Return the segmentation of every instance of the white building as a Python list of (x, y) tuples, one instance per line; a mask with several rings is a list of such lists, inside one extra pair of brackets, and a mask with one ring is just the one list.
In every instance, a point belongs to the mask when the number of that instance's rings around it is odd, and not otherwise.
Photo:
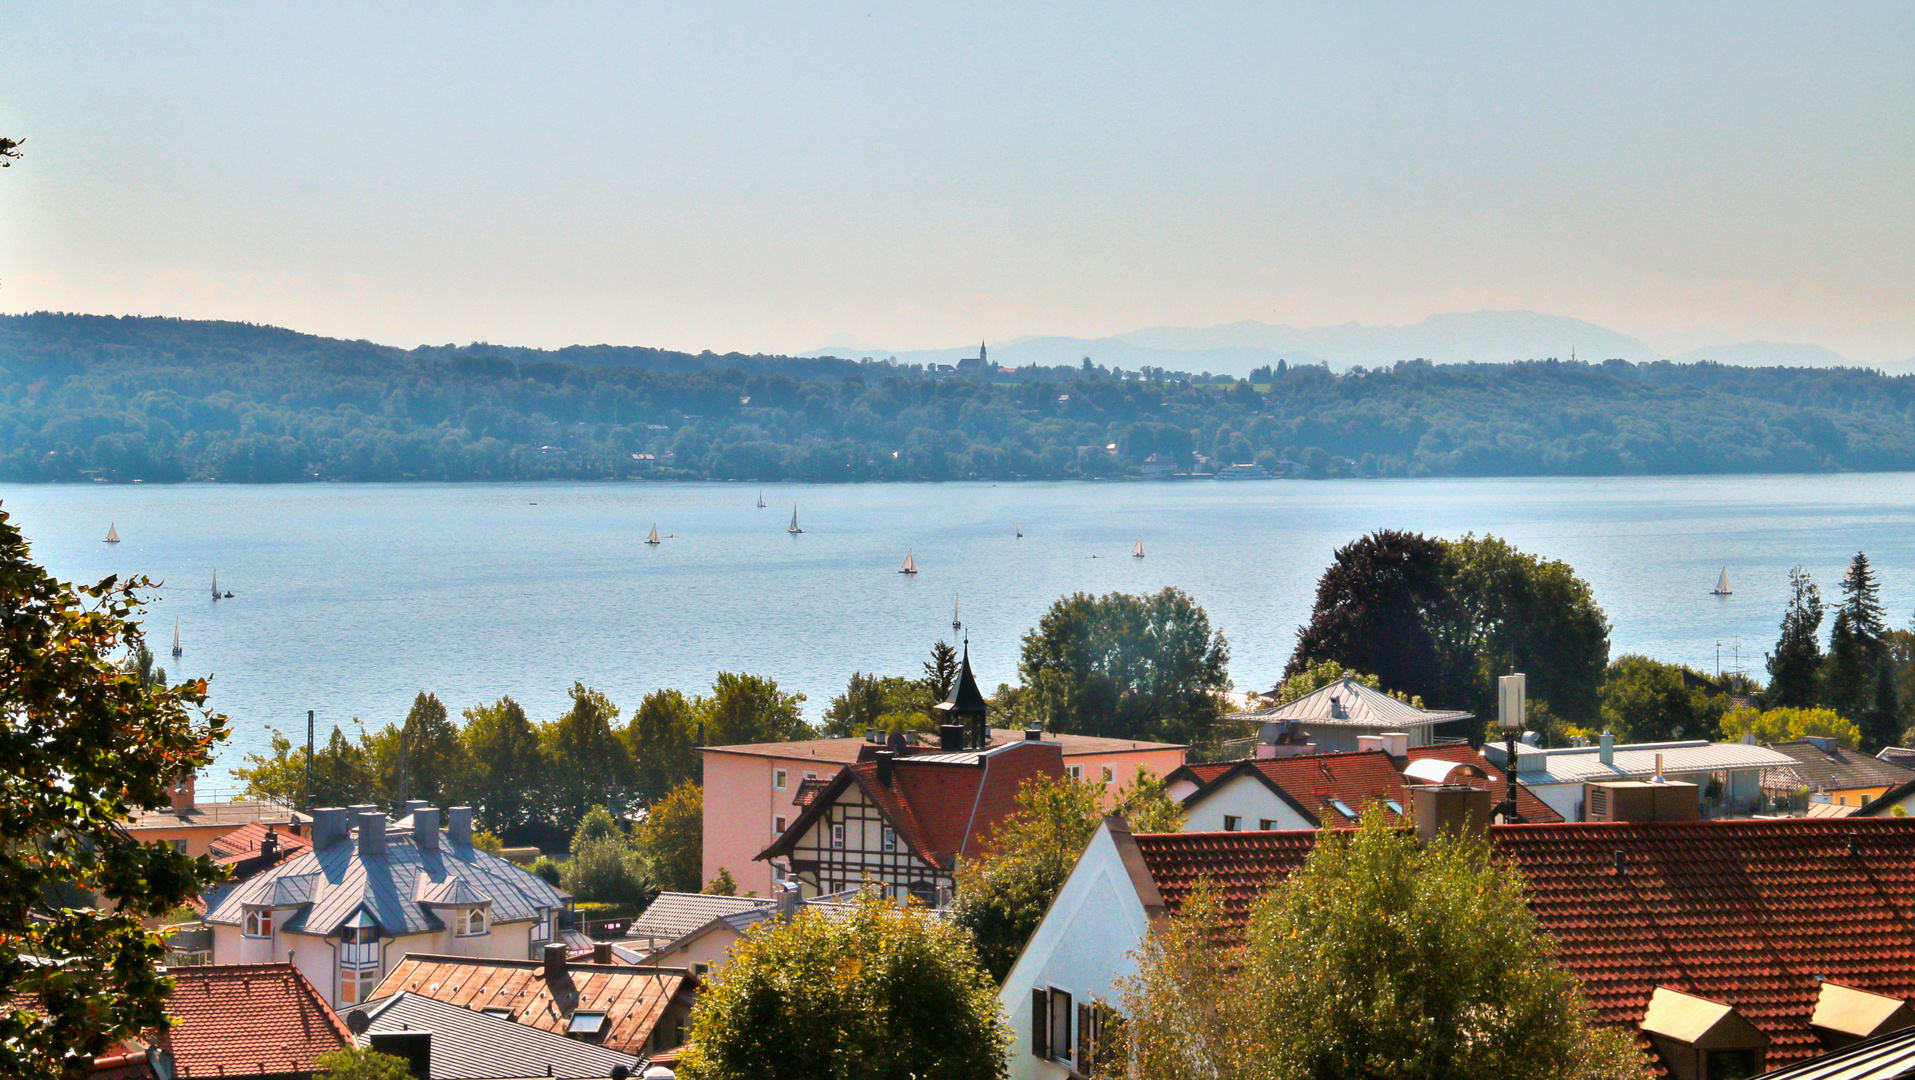
[[(1748, 813), (1760, 801), (1763, 770), (1793, 766), (1795, 759), (1773, 750), (1745, 743), (1715, 743), (1704, 740), (1619, 745), (1605, 732), (1597, 745), (1546, 749), (1517, 744), (1517, 780), (1570, 822), (1584, 821), (1584, 785), (1590, 782), (1649, 779), (1659, 774), (1667, 779), (1693, 783), (1706, 792), (1712, 779), (1721, 781), (1720, 795), (1704, 800), (1724, 814)], [(1506, 751), (1501, 743), (1488, 742), (1482, 753), (1500, 768)]]
[(472, 810), (458, 806), (447, 811), (448, 829), (439, 829), (439, 810), (415, 804), (403, 823), (394, 823), (373, 806), (314, 810), (311, 837), (314, 848), (235, 887), (208, 914), (215, 965), (291, 962), (335, 1008), (344, 1009), (367, 999), (388, 970), (409, 954), (420, 953), (522, 960), (537, 957), (544, 943), (557, 940), (557, 916), (569, 906), (571, 896), (508, 861), (472, 847)]
[(1408, 748), (1431, 744), (1445, 725), (1449, 726), (1448, 734), (1465, 735), (1464, 723), (1474, 717), (1470, 712), (1420, 709), (1347, 677), (1287, 703), (1251, 711), (1228, 714), (1225, 719), (1259, 723), (1258, 756), (1281, 756), (1286, 752), (1339, 752), (1359, 750), (1359, 736), (1380, 736), (1389, 731), (1406, 733)]

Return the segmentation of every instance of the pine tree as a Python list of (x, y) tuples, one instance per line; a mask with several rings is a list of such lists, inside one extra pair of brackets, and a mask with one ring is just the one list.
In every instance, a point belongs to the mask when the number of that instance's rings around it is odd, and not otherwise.
[(1772, 707), (1808, 708), (1818, 704), (1817, 677), (1823, 661), (1819, 638), (1819, 631), (1824, 612), (1819, 590), (1806, 570), (1798, 566), (1790, 571), (1791, 598), (1781, 623), (1779, 641), (1766, 663), (1771, 677), (1767, 704)]
[(1887, 701), (1887, 716), (1877, 706), (1877, 692), (1883, 682), (1885, 621), (1877, 584), (1865, 553), (1857, 552), (1843, 581), (1843, 598), (1833, 621), (1828, 658), (1823, 667), (1824, 700), (1839, 713), (1857, 721), (1862, 727), (1864, 749), (1873, 750), (1892, 741), (1899, 732), (1894, 715), (1894, 701)]
[(943, 701), (948, 697), (959, 673), (959, 660), (956, 648), (940, 639), (932, 647), (931, 658), (923, 664), (924, 675), (923, 684), (931, 692), (934, 701)]

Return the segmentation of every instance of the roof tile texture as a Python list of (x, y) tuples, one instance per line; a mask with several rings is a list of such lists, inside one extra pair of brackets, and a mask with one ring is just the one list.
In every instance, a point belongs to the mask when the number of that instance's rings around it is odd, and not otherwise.
[(600, 1045), (626, 1054), (643, 1055), (654, 1028), (679, 991), (697, 983), (684, 969), (568, 963), (566, 978), (555, 985), (545, 980), (541, 961), (509, 961), (421, 954), (407, 956), (382, 982), (373, 995), (382, 999), (404, 990), (475, 1011), (491, 1008), (510, 1008), (513, 1021), (564, 1036), (572, 1015), (578, 1011), (606, 1013), (606, 1024)]
[[(1717, 821), (1681, 823), (1596, 823), (1496, 826), (1490, 831), (1496, 854), (1518, 867), (1529, 881), (1529, 905), (1542, 929), (1557, 940), (1562, 962), (1580, 977), (1600, 1021), (1635, 1028), (1655, 987), (1664, 986), (1731, 1005), (1772, 1040), (1767, 1060), (1771, 1069), (1820, 1054), (1823, 1046), (1808, 1026), (1821, 978), (1901, 999), (1915, 997), (1915, 820), (1851, 818)], [(1228, 916), (1241, 925), (1262, 887), (1301, 866), (1318, 832), (1139, 835), (1138, 848), (1169, 909), (1178, 910), (1202, 875), (1213, 879)]]
[(173, 1056), (178, 1076), (186, 1078), (312, 1070), (318, 1057), (351, 1044), (351, 1036), (340, 1019), (305, 978), (289, 963), (185, 967), (168, 969), (176, 985), (166, 1010), (178, 1020), (163, 1040)]

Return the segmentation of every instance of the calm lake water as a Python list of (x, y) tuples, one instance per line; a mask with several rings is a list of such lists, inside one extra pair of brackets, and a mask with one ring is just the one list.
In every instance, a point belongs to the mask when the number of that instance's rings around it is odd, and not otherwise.
[[(557, 714), (574, 679), (603, 689), (628, 712), (653, 687), (705, 688), (720, 669), (762, 673), (803, 694), (812, 720), (855, 670), (914, 674), (934, 639), (948, 638), (956, 596), (981, 682), (1014, 681), (1019, 639), (1060, 594), (1185, 588), (1229, 639), (1236, 685), (1265, 689), (1277, 679), (1332, 549), (1369, 530), (1390, 526), (1443, 535), (1492, 532), (1531, 552), (1568, 561), (1591, 585), (1614, 626), (1612, 655), (1632, 650), (1709, 669), (1741, 663), (1760, 672), (1762, 651), (1773, 644), (1791, 565), (1805, 564), (1832, 595), (1850, 555), (1864, 548), (1878, 569), (1892, 623), (1907, 626), (1915, 600), (1915, 474), (1714, 478), (767, 486), (761, 511), (757, 487), (740, 484), (596, 484), (208, 486), (0, 486), (0, 504), (23, 528), (43, 564), (70, 581), (137, 572), (165, 582), (147, 617), (153, 646), (170, 672), (211, 675), (214, 702), (235, 721), (223, 764), (266, 746), (267, 726), (302, 734), (306, 709), (317, 710), (322, 741), (331, 725), (399, 720), (419, 689), (435, 690), (454, 710), (510, 693), (539, 721)], [(1728, 599), (1708, 595), (1724, 565), (1736, 591)], [(185, 645), (181, 660), (165, 656), (176, 617)], [(654, 549), (641, 542), (653, 523), (670, 538)], [(213, 572), (235, 599), (210, 601)], [(922, 573), (896, 573), (908, 548)], [(784, 532), (795, 502), (804, 535)], [(112, 523), (124, 542), (100, 542)], [(1129, 555), (1140, 536), (1148, 556)]]

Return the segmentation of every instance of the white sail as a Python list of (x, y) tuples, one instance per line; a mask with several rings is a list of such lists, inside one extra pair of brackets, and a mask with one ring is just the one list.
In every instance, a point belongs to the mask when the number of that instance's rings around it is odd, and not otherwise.
[(182, 649), (179, 626), (179, 621), (176, 616), (176, 624), (171, 653), (174, 657), (178, 657), (182, 655)]
[(794, 503), (793, 515), (787, 530), (790, 534), (796, 535), (804, 531), (799, 527), (796, 508)]
[(655, 523), (653, 524), (645, 542), (649, 545), (658, 545), (661, 541)]
[(1726, 566), (1721, 571), (1717, 585), (1713, 593), (1715, 595), (1732, 595), (1732, 591), (1726, 571)]
[(961, 629), (962, 624), (959, 616), (958, 599), (954, 594), (954, 599), (953, 616), (951, 624), (954, 631)]
[(218, 584), (216, 571), (214, 571), (212, 581), (212, 597), (216, 600), (220, 598), (220, 592)]
[(756, 506), (761, 509), (766, 508), (767, 505), (763, 498), (762, 489), (757, 500)]
[(1021, 522), (1015, 524), (1014, 528), (1016, 537), (1020, 539), (1023, 535), (1021, 529)]
[(899, 572), (903, 574), (912, 575), (918, 573), (915, 563), (913, 552), (909, 549), (902, 567)]
[(1132, 554), (1134, 558), (1142, 558), (1146, 556), (1141, 541), (1141, 536), (1136, 541)]
[(114, 524), (110, 523), (108, 532), (104, 540), (105, 543), (120, 543), (120, 538), (118, 535)]

